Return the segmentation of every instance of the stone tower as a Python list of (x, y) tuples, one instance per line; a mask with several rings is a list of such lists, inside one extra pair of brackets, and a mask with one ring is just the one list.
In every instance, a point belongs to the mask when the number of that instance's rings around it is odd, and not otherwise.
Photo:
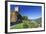
[(11, 22), (13, 22), (13, 23), (17, 21), (17, 13), (15, 13), (19, 11), (19, 9), (17, 5), (14, 9), (15, 9), (15, 10), (11, 12)]

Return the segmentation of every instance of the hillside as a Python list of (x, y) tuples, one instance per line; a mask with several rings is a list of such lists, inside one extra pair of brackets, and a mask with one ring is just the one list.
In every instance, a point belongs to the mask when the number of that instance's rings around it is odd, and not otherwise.
[(37, 19), (34, 20), (37, 22), (41, 23), (42, 18), (41, 17)]
[(42, 18), (40, 18), (42, 17), (38, 18), (34, 20), (31, 21), (34, 21), (40, 25), (41, 28), (42, 22)]
[(11, 26), (11, 29), (18, 29), (29, 28), (36, 28), (41, 27), (41, 18), (39, 18), (32, 21), (30, 20), (23, 20), (23, 22), (15, 25)]

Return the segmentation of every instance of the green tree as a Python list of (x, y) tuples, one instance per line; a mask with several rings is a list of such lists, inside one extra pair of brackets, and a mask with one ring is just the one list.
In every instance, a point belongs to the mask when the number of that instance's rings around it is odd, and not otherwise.
[(22, 19), (24, 20), (28, 20), (28, 17), (27, 16), (23, 16)]

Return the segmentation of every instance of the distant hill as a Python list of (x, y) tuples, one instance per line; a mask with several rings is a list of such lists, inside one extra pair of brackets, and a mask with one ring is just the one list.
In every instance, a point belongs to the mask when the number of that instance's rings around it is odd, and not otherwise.
[(40, 24), (42, 22), (42, 18), (40, 16), (40, 18), (33, 20)]
[(30, 20), (33, 21), (34, 21), (40, 24), (42, 22), (42, 18), (41, 17), (36, 19)]

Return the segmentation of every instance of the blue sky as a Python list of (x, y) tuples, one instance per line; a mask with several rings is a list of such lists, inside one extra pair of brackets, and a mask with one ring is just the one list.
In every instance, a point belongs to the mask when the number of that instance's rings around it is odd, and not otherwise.
[[(22, 16), (26, 16), (30, 19), (36, 19), (42, 16), (42, 9), (41, 11), (42, 7), (40, 6), (30, 6), (22, 5), (18, 5), (20, 11), (19, 12)], [(11, 5), (11, 8), (9, 9), (14, 10), (16, 6), (17, 5)]]

